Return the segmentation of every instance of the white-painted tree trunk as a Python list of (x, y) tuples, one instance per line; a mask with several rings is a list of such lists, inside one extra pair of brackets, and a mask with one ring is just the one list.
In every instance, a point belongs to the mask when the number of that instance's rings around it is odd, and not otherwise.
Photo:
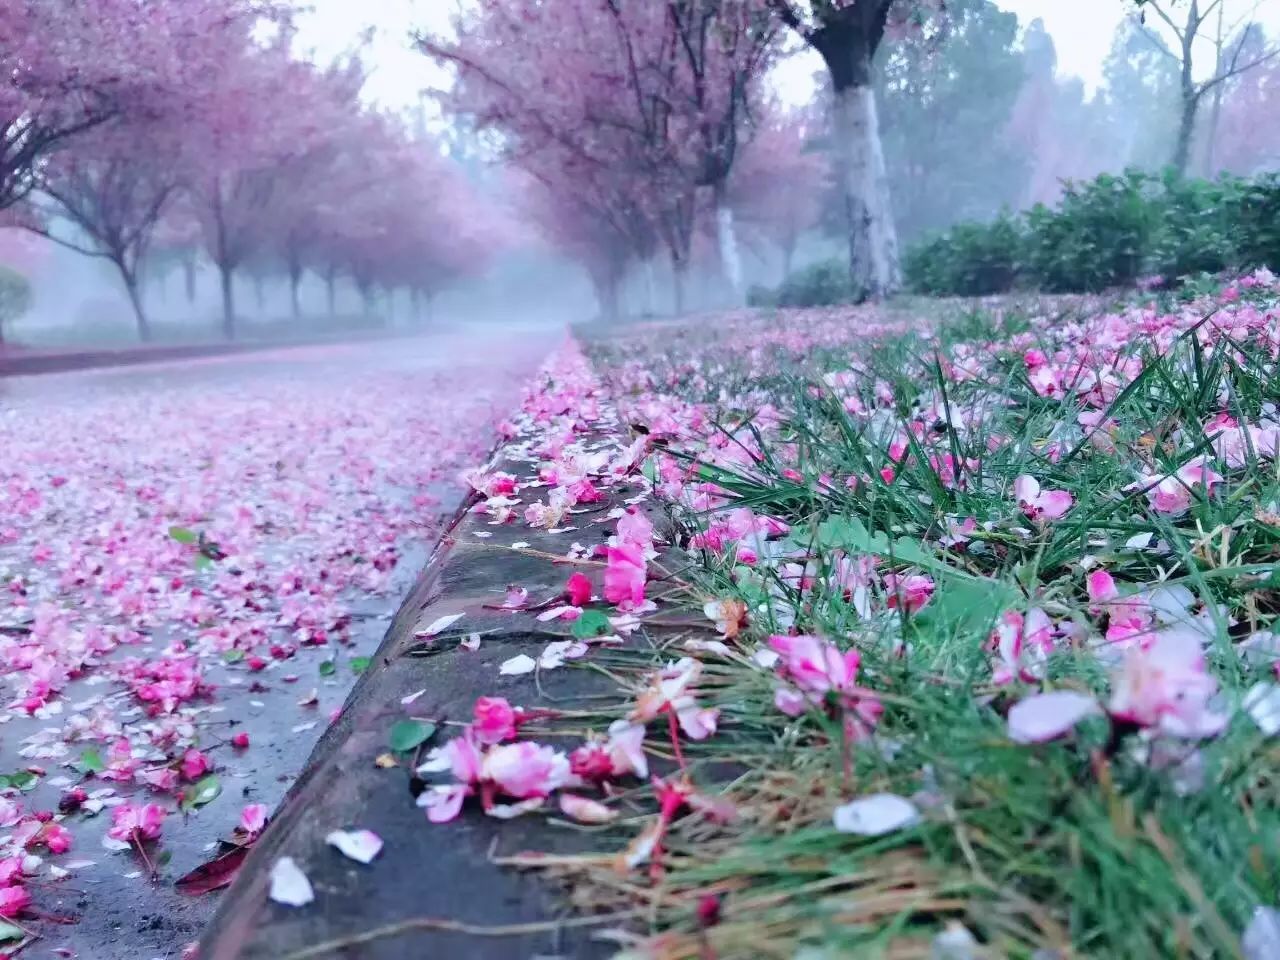
[(849, 224), (851, 273), (855, 286), (867, 297), (878, 299), (896, 292), (902, 285), (896, 230), (893, 219), (887, 172), (879, 131), (874, 91), (870, 85), (855, 85), (836, 91), (834, 99), (834, 127), (838, 167), (842, 182)]
[(655, 271), (652, 259), (646, 258), (643, 262), (644, 302), (643, 314), (647, 316), (654, 316), (657, 312), (657, 300)]
[(719, 203), (716, 210), (717, 236), (721, 261), (726, 279), (736, 300), (740, 298), (743, 285), (743, 274), (736, 234), (734, 215), (732, 210), (726, 203)]

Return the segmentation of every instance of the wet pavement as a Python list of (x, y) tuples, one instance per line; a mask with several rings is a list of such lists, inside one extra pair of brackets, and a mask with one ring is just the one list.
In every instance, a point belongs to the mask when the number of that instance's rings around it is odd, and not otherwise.
[[(212, 857), (218, 840), (229, 838), (246, 803), (275, 808), (342, 703), (425, 561), (440, 526), (463, 494), (455, 472), (494, 440), (490, 425), (518, 402), (520, 386), (559, 337), (554, 331), (510, 327), (355, 345), (330, 345), (68, 374), (0, 379), (0, 592), (0, 641), (9, 689), (0, 694), (0, 773), (36, 771), (34, 786), (3, 791), (25, 820), (55, 812), (66, 789), (104, 790), (170, 809), (160, 841), (147, 849), (160, 868), (153, 880), (134, 851), (110, 851), (101, 844), (114, 808), (88, 815), (83, 808), (61, 819), (74, 838), (65, 854), (29, 847), (27, 887), (33, 904), (17, 921), (38, 936), (21, 949), (22, 958), (176, 958), (198, 935), (220, 895), (184, 896), (172, 882)], [(209, 528), (230, 545), (236, 528), (231, 517), (213, 517), (206, 500), (220, 489), (234, 491), (259, 578), (326, 576), (332, 566), (351, 579), (342, 590), (315, 593), (327, 616), (313, 623), (280, 588), (228, 599), (231, 558), (196, 562), (196, 572), (156, 588), (158, 573), (168, 578), (173, 544), (153, 544), (137, 554), (149, 567), (137, 577), (174, 604), (171, 609), (145, 597), (129, 605), (129, 561), (111, 562), (76, 581), (102, 544), (138, 537), (136, 516), (116, 523), (109, 510), (121, 504), (117, 471), (136, 461), (146, 476), (141, 509), (152, 526), (191, 510), (187, 456), (171, 444), (190, 443), (191, 457), (248, 461), (278, 441), (293, 470), (236, 471), (221, 487), (202, 488)], [(221, 795), (186, 816), (177, 812), (174, 793), (82, 774), (86, 752), (104, 758), (121, 736), (131, 739), (144, 768), (174, 767), (186, 743), (196, 744), (213, 765)], [(337, 513), (356, 511), (378, 530), (395, 566), (376, 573), (351, 554), (351, 533), (317, 501), (305, 505), (321, 533), (282, 527), (279, 490), (308, 469), (309, 497), (332, 485)], [(197, 655), (201, 693), (159, 713), (122, 679), (120, 664), (166, 662)], [(84, 632), (101, 626), (130, 637), (56, 676), (53, 691), (32, 690), (28, 664), (40, 644), (79, 643)], [(312, 461), (288, 448), (295, 427), (311, 447), (325, 443), (329, 422), (344, 432), (332, 455)], [(391, 408), (342, 418), (323, 404), (359, 406), (360, 384), (371, 384), (370, 402)], [(23, 826), (14, 812), (0, 832), (0, 856), (12, 855)], [(395, 421), (421, 410), (428, 421), (403, 434)], [(194, 411), (189, 430), (165, 432), (186, 411)], [(57, 626), (33, 644), (42, 616)], [(85, 545), (69, 553), (63, 540), (77, 538), (83, 526)], [(202, 605), (199, 615), (177, 614), (179, 604)], [(250, 746), (237, 750), (229, 739), (247, 732)], [(99, 483), (112, 492), (104, 503), (94, 496)], [(47, 425), (48, 453), (39, 446), (41, 424)], [(116, 421), (147, 417), (147, 427)], [(315, 564), (309, 550), (331, 558)], [(250, 452), (234, 446), (241, 433)], [(358, 484), (342, 471), (359, 471)]]

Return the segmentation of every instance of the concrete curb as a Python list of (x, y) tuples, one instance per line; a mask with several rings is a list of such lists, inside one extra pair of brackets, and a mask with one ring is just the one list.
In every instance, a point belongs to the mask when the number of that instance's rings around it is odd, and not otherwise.
[[(483, 928), (545, 922), (564, 915), (549, 884), (493, 862), (493, 857), (527, 850), (563, 855), (590, 849), (590, 833), (556, 828), (541, 815), (500, 822), (472, 809), (446, 827), (429, 824), (413, 798), (422, 785), (406, 768), (378, 769), (373, 759), (386, 750), (389, 726), (407, 714), (401, 698), (425, 690), (408, 711), (423, 718), (466, 720), (478, 695), (501, 695), (522, 706), (572, 706), (575, 699), (616, 693), (610, 681), (590, 669), (563, 669), (540, 676), (500, 677), (498, 665), (520, 652), (536, 655), (547, 642), (567, 636), (566, 626), (539, 623), (533, 614), (484, 609), (502, 602), (508, 583), (520, 583), (537, 599), (560, 592), (572, 568), (509, 546), (523, 540), (531, 550), (562, 557), (575, 540), (590, 548), (615, 532), (613, 522), (595, 523), (637, 489), (621, 483), (571, 531), (552, 533), (519, 525), (491, 526), (464, 504), (389, 629), (372, 666), (351, 694), (340, 718), (319, 742), (305, 769), (224, 899), (202, 940), (200, 960), (287, 960), (291, 957), (428, 958), (482, 957), (486, 960), (524, 960), (536, 956), (592, 960), (613, 952), (582, 928), (549, 924), (536, 931), (501, 937), (440, 928), (439, 921)], [(270, 867), (283, 855), (291, 856), (311, 879), (317, 902), (298, 910), (268, 901)], [(373, 829), (387, 842), (380, 857), (367, 867), (348, 861), (323, 842), (328, 831), (344, 827)], [(413, 635), (426, 624), (451, 612), (465, 614), (447, 633), (427, 646)], [(352, 944), (351, 938), (396, 924), (404, 928), (400, 934)], [(509, 459), (502, 451), (495, 468), (527, 474), (529, 462)], [(458, 647), (456, 640), (473, 631), (484, 635), (478, 652)], [(587, 441), (617, 440), (618, 430), (612, 427), (587, 435)], [(345, 938), (346, 946), (323, 946)]]

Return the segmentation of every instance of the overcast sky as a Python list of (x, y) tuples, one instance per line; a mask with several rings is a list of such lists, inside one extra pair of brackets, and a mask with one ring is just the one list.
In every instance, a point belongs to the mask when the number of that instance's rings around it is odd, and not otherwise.
[[(302, 16), (300, 41), (324, 61), (355, 47), (363, 30), (372, 27), (376, 33), (368, 56), (373, 72), (367, 92), (371, 99), (388, 107), (402, 109), (415, 103), (422, 89), (442, 84), (441, 72), (409, 46), (409, 32), (416, 27), (438, 30), (446, 28), (451, 13), (462, 0), (303, 0), (312, 11)], [(1016, 13), (1023, 25), (1038, 17), (1043, 19), (1057, 47), (1060, 74), (1081, 76), (1090, 91), (1100, 84), (1103, 64), (1117, 26), (1126, 14), (1127, 0), (997, 0), (998, 6)], [(1264, 22), (1273, 36), (1280, 33), (1280, 0), (1224, 0), (1230, 18), (1257, 8), (1256, 17)], [(797, 57), (784, 67), (781, 83), (793, 92), (795, 99), (804, 99), (816, 63)]]

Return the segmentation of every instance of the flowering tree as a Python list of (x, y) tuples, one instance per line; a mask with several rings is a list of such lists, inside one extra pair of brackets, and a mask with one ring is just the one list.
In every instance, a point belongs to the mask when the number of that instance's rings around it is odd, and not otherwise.
[[(39, 196), (51, 202), (40, 206), (40, 215), (30, 228), (73, 250), (109, 261), (118, 271), (134, 311), (140, 340), (150, 340), (150, 330), (139, 286), (139, 267), (167, 204), (179, 186), (178, 148), (173, 142), (145, 136), (135, 127), (124, 125), (112, 128), (109, 124), (90, 131), (79, 139), (75, 149), (56, 153), (38, 175)], [(78, 229), (70, 236), (56, 225), (65, 220)], [(146, 142), (148, 149), (138, 150), (139, 142)]]
[(824, 191), (829, 172), (826, 154), (809, 148), (810, 129), (805, 117), (775, 110), (760, 123), (753, 139), (743, 152), (729, 186), (730, 202), (747, 230), (769, 242), (781, 252), (784, 277), (791, 273), (794, 255), (800, 236), (819, 221)]
[[(684, 278), (691, 259), (701, 188), (712, 192), (719, 222), (721, 261), (732, 284), (740, 283), (732, 214), (724, 193), (739, 145), (749, 131), (750, 105), (774, 50), (775, 31), (762, 3), (725, 0), (678, 0), (642, 4), (587, 0), (538, 5), (501, 0), (457, 19), (455, 38), (420, 37), (422, 49), (458, 69), (459, 81), (449, 100), (455, 112), (471, 115), (481, 129), (497, 132), (508, 160), (543, 184), (549, 200), (562, 207), (546, 220), (561, 239), (611, 235), (612, 266), (599, 259), (588, 265), (609, 313), (625, 247), (638, 254), (655, 237), (668, 249), (675, 277), (677, 309), (682, 309)], [(638, 229), (614, 229), (624, 220), (645, 225)]]
[(831, 77), (833, 96), (833, 130), (837, 175), (842, 189), (848, 222), (851, 275), (855, 289), (867, 297), (878, 298), (895, 292), (901, 285), (898, 243), (892, 212), (887, 172), (881, 142), (873, 83), (874, 58), (889, 27), (902, 27), (920, 15), (925, 3), (901, 3), (896, 0), (769, 0), (777, 15), (822, 56)]

